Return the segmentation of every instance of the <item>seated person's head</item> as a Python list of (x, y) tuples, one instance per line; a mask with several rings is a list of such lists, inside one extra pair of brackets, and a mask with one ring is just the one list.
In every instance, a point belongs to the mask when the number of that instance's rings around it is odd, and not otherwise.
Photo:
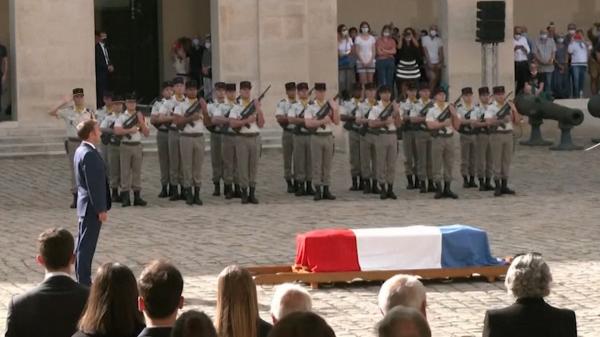
[(274, 324), (290, 313), (301, 311), (312, 311), (312, 300), (310, 294), (301, 286), (293, 284), (282, 284), (276, 288), (271, 305), (271, 315)]
[(505, 279), (505, 285), (508, 291), (516, 298), (542, 298), (549, 295), (552, 281), (552, 276), (549, 267), (539, 253), (528, 253), (514, 258), (507, 272)]
[(241, 335), (256, 336), (257, 324), (259, 320), (256, 286), (249, 272), (245, 269), (238, 266), (233, 265), (225, 268), (219, 275), (218, 280), (216, 307), (215, 324), (219, 337), (233, 337)]
[(210, 318), (203, 312), (193, 310), (189, 310), (179, 316), (172, 330), (171, 337), (217, 337), (216, 331)]
[(388, 311), (397, 306), (410, 307), (420, 311), (426, 317), (426, 289), (416, 276), (408, 275), (398, 274), (385, 281), (380, 290), (378, 297), (378, 303), (380, 311), (385, 315)]
[(419, 311), (413, 308), (405, 307), (395, 307), (389, 311), (381, 321), (377, 325), (378, 337), (431, 337), (431, 331), (425, 318)]
[(61, 228), (53, 228), (45, 231), (38, 236), (38, 254), (36, 257), (37, 264), (43, 265), (47, 272), (56, 272), (58, 271), (70, 273), (71, 271), (71, 266), (75, 260), (73, 252), (74, 250), (74, 238), (68, 230)]
[(306, 311), (304, 312), (294, 312), (284, 317), (276, 324), (274, 326), (269, 335), (269, 337), (335, 337), (335, 333), (325, 320), (315, 313)]
[(181, 274), (177, 268), (168, 262), (156, 260), (145, 267), (140, 276), (138, 282), (139, 293), (138, 306), (139, 310), (143, 312), (147, 320), (156, 320), (175, 321), (178, 309), (182, 308), (183, 304), (183, 299), (182, 295), (183, 287), (183, 279)]

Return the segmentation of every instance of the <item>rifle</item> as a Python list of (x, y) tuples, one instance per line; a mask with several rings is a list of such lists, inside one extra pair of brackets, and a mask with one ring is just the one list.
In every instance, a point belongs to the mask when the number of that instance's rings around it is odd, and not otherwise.
[[(192, 117), (191, 116), (199, 111), (201, 107), (200, 100), (201, 99), (197, 99), (192, 105), (187, 108), (183, 115), (184, 118)], [(188, 123), (192, 127), (195, 127), (195, 122), (193, 121), (189, 121), (191, 122), (184, 124), (178, 128), (181, 130), (183, 130)]]
[[(318, 120), (322, 120), (327, 116), (330, 114), (331, 108), (329, 101), (327, 101), (316, 113), (314, 117)], [(339, 93), (333, 97), (333, 100), (337, 100), (339, 97)], [(324, 129), (327, 127), (325, 125), (321, 125), (321, 128)], [(316, 129), (311, 129), (312, 133), (316, 132)]]
[[(252, 101), (241, 111), (239, 115), (240, 119), (245, 119), (255, 113), (256, 109), (256, 104)], [(270, 90), (271, 86), (270, 84), (261, 94), (257, 99), (260, 102), (265, 97), (266, 93)], [(232, 129), (236, 132), (239, 133), (241, 129), (241, 127)], [(246, 124), (245, 126), (246, 128), (250, 128), (250, 124)]]
[[(469, 133), (473, 131), (473, 130), (470, 125), (461, 124), (460, 129), (459, 127), (459, 132), (464, 133)], [(471, 115), (475, 108), (476, 107), (473, 107), (465, 113), (464, 118), (465, 120), (469, 120), (471, 119)]]
[[(436, 119), (436, 121), (440, 122), (440, 123), (444, 122), (451, 117), (450, 106), (451, 106), (449, 103), (448, 105)], [(441, 128), (432, 130), (432, 136), (438, 136), (441, 134), (447, 134), (446, 126)], [(459, 103), (462, 98), (462, 94), (454, 101), (453, 105), (455, 105)]]
[[(427, 104), (423, 106), (423, 108), (419, 111), (418, 116), (421, 117), (425, 117), (429, 109), (434, 106), (434, 101), (432, 100), (430, 100)], [(422, 122), (418, 124), (419, 129), (426, 131), (427, 129), (426, 122)]]
[[(394, 111), (393, 106), (394, 102), (398, 103), (402, 100), (398, 96), (396, 99), (387, 104), (385, 108), (382, 110), (377, 119), (380, 121), (383, 121), (387, 119), (392, 115)], [(387, 126), (383, 126), (385, 127), (373, 129), (375, 130), (371, 131), (376, 134), (379, 134), (381, 130), (379, 129), (386, 129), (387, 131)], [(366, 125), (368, 130), (368, 122)]]
[(356, 126), (355, 122), (356, 118), (356, 113), (359, 108), (361, 102), (357, 102), (356, 107), (351, 111), (350, 115), (350, 119), (344, 122), (343, 128), (347, 130), (347, 131), (351, 131), (356, 130)]
[[(510, 114), (511, 110), (511, 105), (510, 107), (508, 98), (514, 93), (512, 91), (507, 94), (505, 99), (505, 103), (499, 110), (496, 114), (496, 119), (499, 121), (503, 120), (506, 117)], [(493, 127), (494, 131), (498, 129), (498, 127), (500, 127), (505, 128), (506, 124), (504, 122), (500, 122), (500, 125)]]
[[(122, 127), (125, 129), (130, 129), (139, 124), (138, 112), (136, 110), (133, 115), (128, 118), (123, 124)], [(127, 134), (125, 135), (127, 139), (131, 139), (132, 138), (130, 134)], [(113, 128), (115, 123), (115, 122), (114, 121), (111, 125)]]

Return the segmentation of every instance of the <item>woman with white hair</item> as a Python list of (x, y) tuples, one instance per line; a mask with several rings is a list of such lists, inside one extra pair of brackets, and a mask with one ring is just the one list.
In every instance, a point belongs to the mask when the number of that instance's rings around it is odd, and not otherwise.
[(506, 288), (516, 299), (516, 303), (505, 308), (494, 310), (488, 310), (485, 315), (483, 337), (503, 337), (507, 336), (516, 337), (577, 337), (576, 318), (573, 310), (556, 308), (545, 302), (544, 298), (550, 294), (550, 288), (552, 281), (552, 277), (549, 267), (539, 253), (529, 253), (515, 257), (510, 266), (505, 279)]

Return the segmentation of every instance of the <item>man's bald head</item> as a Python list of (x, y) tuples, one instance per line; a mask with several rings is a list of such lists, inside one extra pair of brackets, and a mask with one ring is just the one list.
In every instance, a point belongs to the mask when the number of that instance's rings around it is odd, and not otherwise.
[(426, 289), (417, 277), (410, 275), (398, 274), (387, 280), (381, 287), (378, 297), (378, 302), (380, 310), (384, 315), (390, 310), (397, 306), (401, 306), (410, 307), (420, 311), (426, 317)]

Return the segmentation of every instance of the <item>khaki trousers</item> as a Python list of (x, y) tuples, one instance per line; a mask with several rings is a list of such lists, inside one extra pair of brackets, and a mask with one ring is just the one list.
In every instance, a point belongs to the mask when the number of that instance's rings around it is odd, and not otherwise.
[(106, 166), (108, 170), (108, 145), (106, 144), (100, 143), (98, 146), (98, 148), (102, 158), (106, 165)]
[(376, 173), (377, 179), (380, 184), (394, 184), (396, 163), (398, 152), (397, 134), (395, 132), (392, 134), (381, 134), (377, 136), (376, 145)]
[(452, 178), (454, 158), (454, 146), (452, 137), (443, 137), (439, 136), (437, 137), (432, 137), (431, 144), (431, 154), (432, 162), (433, 180), (438, 183), (442, 181), (447, 182), (451, 182)]
[(217, 184), (223, 177), (223, 135), (220, 133), (211, 133), (210, 141), (211, 153), (212, 175), (212, 181)]
[(224, 134), (223, 137), (222, 149), (223, 157), (223, 179), (225, 184), (239, 183), (239, 172), (237, 167), (236, 144), (238, 136), (233, 135), (229, 134)]
[(376, 158), (376, 144), (377, 136), (370, 133), (368, 133), (363, 136), (360, 136), (360, 153), (362, 154), (361, 163), (361, 174), (364, 179), (375, 179), (375, 173), (377, 169)]
[(283, 159), (284, 175), (284, 179), (289, 180), (294, 178), (294, 174), (292, 172), (292, 167), (294, 147), (294, 136), (292, 132), (284, 130), (282, 134), (282, 145)]
[(495, 133), (491, 135), (491, 149), (493, 160), (493, 171), (495, 179), (509, 179), (510, 168), (513, 152), (513, 137), (512, 132), (508, 133)]
[(205, 144), (203, 135), (193, 137), (185, 134), (180, 134), (180, 141), (181, 165), (183, 176), (183, 188), (196, 187), (200, 187), (201, 185), (203, 159), (204, 161)]
[(360, 134), (356, 131), (349, 131), (348, 133), (349, 153), (350, 171), (352, 177), (356, 177), (361, 176), (361, 163), (360, 140)]
[(293, 134), (293, 144), (294, 148), (293, 155), (293, 160), (295, 179), (300, 182), (312, 181), (313, 177), (312, 165), (311, 146), (311, 135), (299, 135)]
[(260, 144), (260, 139), (258, 135), (252, 136), (236, 136), (235, 151), (237, 158), (237, 170), (239, 174), (239, 183), (241, 188), (256, 187), (256, 178), (258, 167), (259, 150)]
[(121, 143), (120, 155), (121, 177), (121, 192), (127, 192), (131, 190), (136, 191), (141, 191), (141, 179), (142, 157), (143, 157), (141, 144), (133, 145), (129, 145), (126, 143)]
[(316, 134), (311, 136), (311, 150), (312, 160), (313, 182), (315, 186), (329, 186), (331, 181), (331, 169), (334, 151), (334, 137), (330, 134)]
[(417, 173), (419, 180), (423, 181), (427, 179), (433, 179), (432, 168), (431, 140), (431, 134), (426, 131), (415, 131), (415, 141), (417, 152)]
[(170, 183), (170, 173), (169, 168), (170, 164), (169, 151), (169, 135), (168, 131), (161, 131), (159, 130), (156, 137), (158, 154), (159, 163), (160, 171), (160, 179), (161, 185), (166, 185)]
[(76, 150), (79, 146), (81, 143), (81, 141), (68, 139), (67, 141), (66, 139), (66, 147), (67, 157), (69, 164), (70, 175), (71, 181), (71, 193), (77, 193), (77, 188), (75, 180), (74, 163), (74, 155)]
[(109, 174), (110, 180), (110, 188), (119, 188), (120, 186), (121, 179), (120, 150), (121, 146), (117, 145), (109, 144), (108, 147), (108, 154), (109, 162), (110, 170), (109, 168), (110, 176)]
[(417, 164), (418, 160), (417, 158), (416, 135), (417, 131), (413, 130), (407, 130), (403, 132), (403, 140), (404, 161), (405, 175), (417, 175)]
[(182, 176), (180, 162), (181, 161), (180, 154), (180, 138), (179, 131), (169, 129), (168, 133), (168, 137), (169, 151), (168, 149), (169, 157), (169, 169), (170, 183), (174, 185), (182, 185)]
[(477, 174), (478, 178), (491, 178), (493, 174), (492, 165), (493, 163), (491, 147), (490, 143), (491, 135), (484, 133), (479, 133), (476, 137), (477, 141), (476, 162), (477, 170)]
[(477, 140), (476, 135), (470, 134), (461, 134), (460, 137), (461, 159), (461, 176), (475, 176), (476, 174)]

